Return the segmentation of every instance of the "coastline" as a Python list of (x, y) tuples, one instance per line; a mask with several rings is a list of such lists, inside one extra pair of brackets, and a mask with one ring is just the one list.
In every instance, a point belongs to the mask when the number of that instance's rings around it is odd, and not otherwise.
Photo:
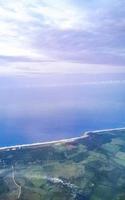
[(45, 142), (40, 142), (28, 144), (21, 144), (9, 146), (0, 147), (0, 151), (9, 150), (15, 150), (27, 147), (34, 147), (47, 145), (58, 144), (66, 143), (75, 141), (79, 139), (83, 139), (84, 138), (89, 137), (88, 133), (94, 133), (105, 132), (112, 131), (125, 130), (125, 127), (120, 128), (106, 129), (102, 129), (91, 131), (86, 131), (83, 133), (84, 134), (78, 137), (75, 137), (71, 138), (58, 140)]

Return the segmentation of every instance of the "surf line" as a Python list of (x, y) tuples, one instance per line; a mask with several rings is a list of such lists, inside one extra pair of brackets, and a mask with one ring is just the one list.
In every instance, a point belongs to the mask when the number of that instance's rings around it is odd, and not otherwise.
[(125, 130), (125, 127), (123, 127), (121, 128), (105, 129), (86, 131), (82, 134), (82, 136), (71, 138), (64, 139), (52, 141), (46, 142), (42, 142), (27, 144), (23, 144), (11, 146), (0, 147), (0, 151), (5, 151), (3, 150), (8, 151), (12, 150), (14, 151), (21, 148), (31, 147), (35, 146), (38, 147), (36, 146), (49, 145), (54, 144), (65, 143), (72, 142), (76, 140), (81, 139), (88, 137), (89, 137), (89, 133), (96, 133), (103, 132), (114, 131)]
[(15, 175), (15, 170), (13, 164), (12, 166), (12, 177), (13, 181), (16, 186), (18, 190), (18, 194), (17, 199), (19, 199), (21, 195), (22, 189), (21, 185), (20, 185), (16, 182)]

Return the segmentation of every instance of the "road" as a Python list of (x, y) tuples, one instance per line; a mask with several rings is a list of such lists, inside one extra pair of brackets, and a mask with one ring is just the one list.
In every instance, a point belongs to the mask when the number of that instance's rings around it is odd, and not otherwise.
[(21, 185), (20, 185), (16, 182), (15, 175), (15, 170), (13, 164), (12, 167), (12, 178), (14, 183), (18, 190), (18, 194), (17, 199), (19, 199), (21, 195), (22, 189)]

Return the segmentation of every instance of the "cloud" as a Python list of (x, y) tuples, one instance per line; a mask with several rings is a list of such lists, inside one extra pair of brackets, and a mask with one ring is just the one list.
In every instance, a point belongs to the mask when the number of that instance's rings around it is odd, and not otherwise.
[(3, 61), (8, 63), (14, 61), (15, 62), (29, 61), (29, 65), (35, 61), (40, 62), (44, 60), (62, 62), (89, 64), (111, 65), (124, 66), (125, 64), (125, 40), (124, 36), (125, 26), (125, 16), (124, 12), (125, 8), (125, 2), (121, 0), (120, 1), (116, 0), (90, 0), (92, 1), (80, 0), (77, 1), (73, 0), (45, 0), (41, 1), (35, 0), (26, 1), (22, 0), (18, 1), (14, 0), (1, 0), (0, 5), (0, 58), (1, 66), (3, 66)]
[(100, 74), (114, 74), (114, 73), (118, 75), (119, 74), (125, 74), (125, 67), (123, 66), (117, 66), (101, 64), (87, 64), (72, 62), (68, 62), (54, 60), (50, 60), (50, 62), (47, 61), (49, 60), (36, 61), (26, 57), (24, 60), (23, 56), (21, 59), (21, 57), (17, 59), (16, 57), (9, 57), (8, 59), (8, 63), (7, 61), (3, 61), (1, 66), (0, 69), (0, 74), (4, 75), (9, 74), (26, 75), (30, 75), (28, 76), (43, 74), (48, 73), (46, 74), (51, 74), (55, 73), (58, 77), (58, 74), (89, 74), (93, 75)]

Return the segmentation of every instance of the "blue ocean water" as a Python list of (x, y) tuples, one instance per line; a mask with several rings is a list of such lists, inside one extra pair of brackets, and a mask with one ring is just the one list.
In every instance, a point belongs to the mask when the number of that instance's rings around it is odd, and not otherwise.
[(121, 127), (125, 127), (125, 87), (124, 74), (94, 74), (73, 74), (47, 74), (39, 75), (14, 76), (8, 76), (0, 77), (0, 146), (4, 146), (18, 144), (47, 141), (80, 136), (84, 131), (88, 130), (103, 129)]

